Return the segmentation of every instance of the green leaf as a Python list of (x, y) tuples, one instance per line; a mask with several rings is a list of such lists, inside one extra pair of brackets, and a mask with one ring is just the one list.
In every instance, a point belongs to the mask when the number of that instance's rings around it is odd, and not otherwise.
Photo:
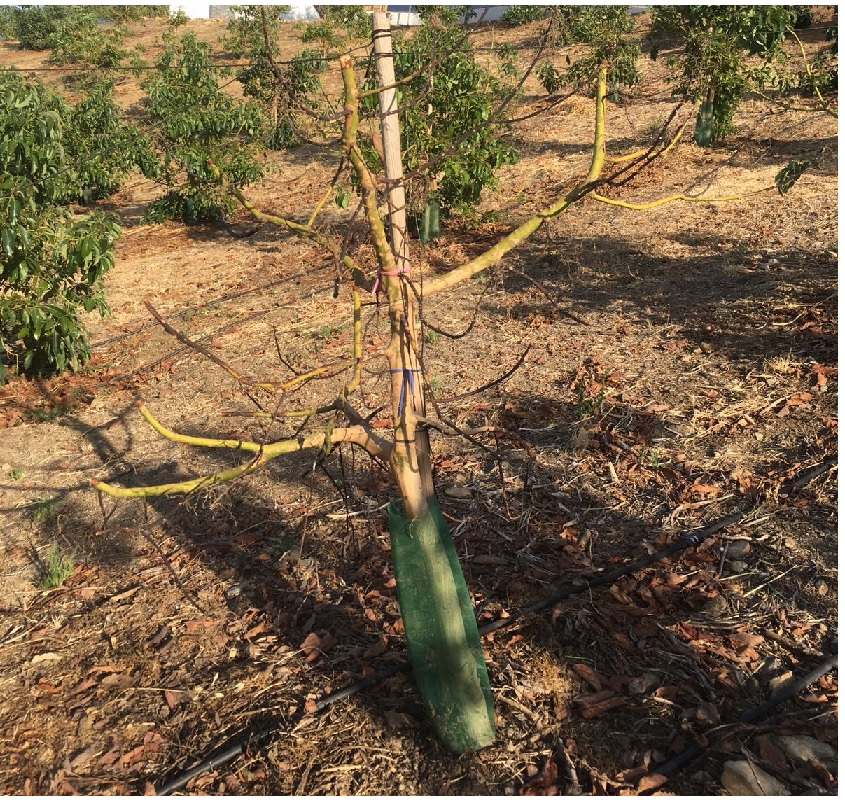
[(349, 205), (350, 197), (346, 189), (338, 186), (334, 199), (336, 205), (342, 209), (347, 209)]
[(789, 191), (799, 178), (812, 164), (806, 160), (790, 160), (786, 166), (779, 171), (775, 179), (775, 185), (780, 195), (784, 195)]

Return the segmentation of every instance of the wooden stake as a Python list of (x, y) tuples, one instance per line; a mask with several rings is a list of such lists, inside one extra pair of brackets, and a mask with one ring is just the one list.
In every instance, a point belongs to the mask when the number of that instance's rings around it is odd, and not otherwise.
[(390, 240), (399, 271), (403, 273), (409, 270), (405, 191), (402, 183), (403, 173), (399, 124), (397, 94), (394, 84), (395, 78), (389, 17), (385, 10), (373, 12), (373, 41), (376, 60), (377, 79), (380, 86), (391, 87), (379, 93), (379, 102), (385, 172), (389, 187), (388, 202), (390, 217)]

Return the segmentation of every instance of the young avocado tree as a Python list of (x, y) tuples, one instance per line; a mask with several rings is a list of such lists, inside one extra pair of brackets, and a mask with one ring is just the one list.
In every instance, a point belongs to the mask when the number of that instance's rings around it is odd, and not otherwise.
[(719, 142), (733, 131), (732, 120), (742, 98), (751, 88), (761, 89), (775, 80), (784, 90), (795, 77), (785, 69), (784, 43), (798, 21), (801, 6), (742, 6), (695, 5), (691, 6), (655, 6), (651, 35), (653, 59), (661, 49), (673, 48), (680, 42), (681, 52), (670, 55), (669, 64), (673, 71), (674, 92), (686, 100), (701, 103), (693, 140), (704, 147)]
[(209, 45), (199, 40), (192, 31), (178, 38), (171, 34), (166, 37), (164, 50), (156, 63), (157, 68), (143, 84), (147, 94), (143, 103), (150, 140), (157, 159), (143, 168), (146, 176), (166, 185), (168, 191), (149, 205), (145, 219), (154, 223), (169, 219), (180, 219), (189, 224), (223, 221), (230, 207), (230, 197), (211, 176), (208, 165), (210, 159), (234, 186), (242, 187), (261, 176), (262, 171), (257, 159), (257, 137), (262, 123), (260, 106), (252, 100), (241, 101), (225, 93), (219, 85), (218, 72), (211, 58)]
[[(351, 355), (346, 360), (320, 366), (282, 382), (261, 381), (241, 375), (220, 358), (169, 326), (149, 307), (170, 333), (198, 350), (245, 385), (284, 391), (319, 376), (347, 374), (333, 398), (308, 410), (275, 410), (274, 417), (326, 416), (323, 427), (302, 431), (294, 438), (265, 442), (185, 435), (169, 429), (140, 401), (139, 411), (155, 430), (170, 440), (201, 447), (244, 451), (250, 456), (240, 465), (190, 480), (128, 489), (92, 479), (96, 490), (120, 498), (138, 498), (188, 492), (247, 475), (280, 456), (309, 448), (329, 450), (340, 443), (354, 444), (390, 467), (400, 498), (388, 511), (398, 595), (415, 675), (433, 727), (444, 746), (455, 752), (477, 750), (491, 743), (495, 736), (490, 688), (478, 633), (461, 570), (436, 496), (429, 439), (430, 427), (462, 431), (439, 416), (421, 350), (420, 303), (440, 293), (445, 293), (488, 268), (535, 233), (546, 222), (590, 200), (631, 208), (650, 208), (664, 203), (729, 200), (672, 194), (639, 205), (600, 194), (599, 188), (620, 184), (639, 169), (670, 152), (681, 135), (663, 136), (636, 153), (609, 159), (605, 149), (608, 64), (598, 62), (591, 81), (595, 102), (595, 121), (590, 164), (583, 177), (477, 257), (434, 278), (425, 278), (409, 261), (402, 242), (403, 189), (393, 130), (398, 110), (391, 73), (380, 71), (378, 86), (369, 91), (380, 97), (384, 163), (378, 171), (365, 159), (364, 146), (371, 138), (361, 125), (364, 94), (352, 57), (345, 55), (338, 60), (343, 83), (342, 158), (354, 174), (376, 262), (374, 266), (359, 265), (336, 240), (315, 228), (319, 204), (305, 224), (260, 211), (237, 186), (228, 185), (233, 195), (257, 220), (270, 223), (323, 245), (334, 258), (350, 298), (354, 336)], [(377, 359), (383, 361), (383, 382), (390, 406), (389, 437), (357, 404), (356, 390), (361, 386), (363, 366), (371, 367)], [(387, 346), (377, 353), (364, 353), (361, 296), (374, 293), (387, 306), (390, 334)], [(375, 15), (376, 58), (379, 63), (390, 63), (383, 16)], [(387, 186), (391, 225), (389, 234), (379, 210), (379, 186)], [(789, 176), (780, 183), (783, 192), (797, 176)]]
[(240, 67), (234, 74), (243, 87), (244, 94), (262, 106), (265, 122), (262, 140), (270, 149), (280, 149), (303, 142), (307, 137), (302, 131), (290, 106), (307, 102), (306, 97), (320, 88), (319, 74), (328, 69), (328, 63), (321, 52), (313, 48), (306, 48), (282, 65), (276, 63), (281, 60), (278, 39), (281, 24), (279, 16), (290, 8), (286, 6), (237, 6), (227, 26), (227, 33), (222, 39), (222, 44), (235, 59), (248, 59), (248, 65)]
[(6, 364), (29, 376), (48, 375), (80, 367), (90, 356), (87, 332), (80, 313), (97, 310), (103, 316), (108, 312), (102, 278), (114, 263), (114, 246), (120, 231), (116, 223), (97, 210), (87, 215), (74, 215), (67, 203), (104, 197), (113, 192), (133, 167), (149, 158), (140, 131), (124, 122), (110, 95), (110, 85), (103, 83), (73, 107), (41, 83), (9, 70), (0, 76), (0, 384), (4, 381)]

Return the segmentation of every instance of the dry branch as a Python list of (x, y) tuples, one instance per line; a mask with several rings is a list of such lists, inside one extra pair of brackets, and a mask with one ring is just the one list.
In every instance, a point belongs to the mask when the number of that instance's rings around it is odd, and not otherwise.
[(235, 467), (186, 481), (131, 488), (121, 488), (102, 481), (92, 480), (91, 484), (98, 490), (115, 497), (132, 498), (156, 496), (179, 493), (188, 493), (221, 482), (235, 479), (251, 473), (264, 464), (281, 455), (293, 453), (308, 448), (328, 448), (339, 443), (350, 443), (359, 445), (372, 455), (386, 460), (390, 452), (390, 443), (377, 436), (367, 427), (360, 425), (336, 429), (330, 425), (324, 430), (290, 439), (265, 444), (249, 441), (230, 439), (218, 439), (185, 435), (167, 428), (156, 419), (140, 400), (137, 404), (140, 411), (151, 427), (164, 437), (175, 442), (210, 448), (235, 449), (252, 453), (255, 457)]

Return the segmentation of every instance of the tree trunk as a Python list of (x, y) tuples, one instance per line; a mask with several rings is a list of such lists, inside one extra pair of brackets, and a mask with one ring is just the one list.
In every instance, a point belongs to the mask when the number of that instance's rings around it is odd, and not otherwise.
[[(413, 520), (425, 514), (435, 494), (431, 464), (429, 440), (426, 429), (417, 425), (417, 418), (425, 418), (426, 413), (423, 381), (417, 356), (419, 349), (417, 341), (418, 322), (414, 299), (408, 297), (407, 288), (397, 279), (395, 287), (398, 292), (395, 299), (390, 298), (392, 329), (397, 360), (391, 367), (394, 377), (394, 412), (397, 436), (393, 465), (408, 518)], [(390, 242), (399, 276), (410, 275), (406, 218), (406, 203), (403, 176), (397, 98), (389, 17), (383, 10), (373, 13), (373, 40), (379, 86), (391, 87), (379, 93), (385, 173), (389, 188), (388, 197)]]
[[(390, 88), (379, 93), (385, 172), (389, 189), (391, 259), (388, 264), (381, 260), (380, 278), (384, 277), (390, 311), (391, 343), (388, 350), (391, 375), (395, 437), (391, 463), (402, 497), (403, 509), (389, 508), (389, 527), (399, 603), (416, 680), (430, 720), (442, 744), (454, 753), (477, 750), (491, 743), (495, 737), (492, 697), (473, 608), (447, 523), (441, 514), (435, 494), (427, 429), (419, 421), (426, 418), (424, 384), (419, 358), (417, 334), (419, 327), (415, 297), (409, 291), (410, 273), (396, 89)], [(373, 37), (379, 86), (392, 87), (395, 81), (388, 14), (378, 11), (373, 14)]]

